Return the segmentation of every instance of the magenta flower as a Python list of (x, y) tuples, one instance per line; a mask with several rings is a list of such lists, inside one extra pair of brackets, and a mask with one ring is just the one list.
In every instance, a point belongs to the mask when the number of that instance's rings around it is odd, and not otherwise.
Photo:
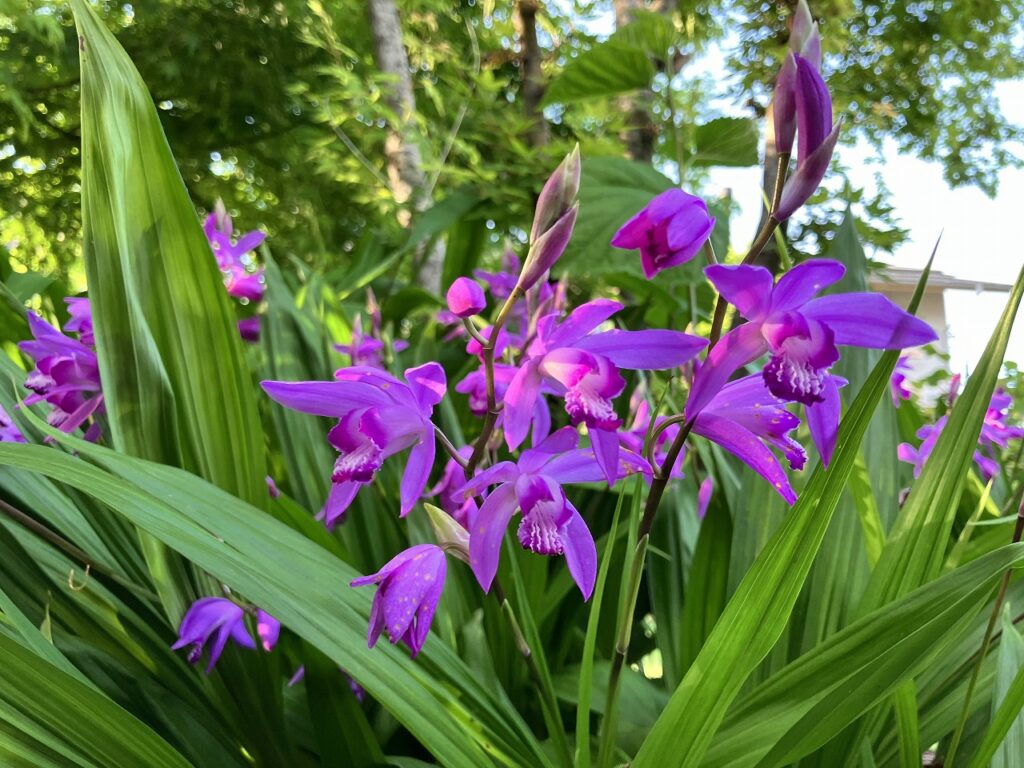
[[(380, 340), (379, 313), (376, 318), (371, 313), (371, 332), (367, 335), (362, 330), (362, 315), (357, 315), (352, 325), (351, 338), (349, 344), (335, 344), (334, 348), (339, 352), (349, 357), (351, 367), (366, 366), (376, 368), (383, 368), (383, 360), (382, 355), (385, 344)], [(392, 344), (392, 350), (397, 353), (407, 348), (408, 344), (402, 340), (395, 340)]]
[(481, 269), (476, 269), (473, 273), (476, 278), (487, 284), (489, 291), (494, 299), (502, 301), (508, 297), (517, 284), (521, 268), (521, 263), (514, 251), (508, 250), (503, 255), (501, 269), (495, 272), (486, 271)]
[(375, 574), (354, 579), (350, 584), (354, 587), (377, 583), (378, 589), (373, 599), (368, 630), (368, 646), (373, 648), (385, 628), (392, 645), (403, 640), (411, 650), (413, 658), (419, 653), (427, 637), (435, 611), (443, 590), (446, 574), (446, 560), (442, 548), (431, 544), (421, 544), (410, 547), (397, 555)]
[(786, 403), (771, 393), (766, 387), (762, 376), (756, 374), (736, 380), (724, 386), (696, 417), (692, 432), (717, 443), (742, 461), (759, 474), (790, 504), (795, 503), (797, 497), (783, 469), (769, 447), (777, 449), (785, 455), (791, 469), (801, 470), (807, 461), (803, 446), (789, 435), (800, 425), (800, 420), (785, 408)]
[(275, 481), (271, 475), (266, 475), (265, 481), (270, 498), (275, 499), (280, 498), (280, 491)]
[(912, 394), (907, 384), (907, 373), (911, 371), (911, 367), (909, 364), (909, 356), (903, 355), (899, 357), (890, 379), (890, 383), (893, 406), (898, 407), (901, 401), (910, 399)]
[[(585, 599), (589, 599), (596, 577), (596, 549), (589, 529), (562, 489), (563, 484), (597, 482), (604, 478), (604, 472), (597, 464), (593, 451), (577, 449), (579, 436), (571, 427), (563, 427), (535, 448), (524, 450), (516, 463), (509, 461), (500, 462), (479, 473), (462, 488), (465, 496), (479, 494), (491, 485), (497, 485), (484, 500), (470, 528), (470, 564), (482, 588), (488, 592), (497, 570), (502, 539), (509, 522), (517, 511), (523, 513), (517, 535), (523, 548), (544, 555), (564, 555), (570, 572)], [(616, 468), (617, 478), (642, 470), (646, 465), (639, 457), (624, 453)]]
[(475, 281), (466, 277), (458, 277), (449, 288), (446, 295), (447, 305), (450, 311), (459, 318), (469, 318), (480, 313), (486, 309), (486, 299), (482, 287)]
[(1, 406), (0, 408), (0, 442), (27, 442), (25, 438), (8, 414)]
[(255, 649), (256, 645), (245, 625), (243, 608), (226, 598), (216, 597), (205, 597), (194, 602), (183, 618), (179, 628), (179, 639), (172, 647), (173, 651), (192, 645), (188, 657), (189, 664), (195, 664), (201, 658), (204, 648), (212, 639), (206, 671), (211, 672), (222, 653), (229, 639), (244, 648)]
[(211, 213), (204, 222), (204, 230), (219, 267), (224, 277), (224, 282), (229, 294), (246, 302), (262, 300), (265, 290), (264, 267), (258, 266), (252, 253), (266, 238), (265, 232), (253, 231), (244, 234), (236, 242), (232, 241), (232, 225), (231, 218), (225, 214)]
[[(829, 166), (842, 122), (832, 123), (832, 103), (830, 93), (815, 64), (797, 54), (790, 54), (792, 63), (787, 62), (780, 74), (778, 88), (791, 93), (796, 115), (798, 144), (797, 163), (794, 173), (786, 180), (779, 203), (771, 216), (778, 222), (784, 221), (803, 205), (818, 188)], [(785, 102), (780, 109), (786, 109)]]
[[(486, 375), (482, 366), (470, 373), (455, 386), (455, 391), (468, 395), (468, 405), (473, 415), (482, 416), (487, 412)], [(551, 416), (548, 406), (543, 397), (536, 397), (530, 421), (531, 443), (534, 447), (549, 435), (551, 428)], [(513, 366), (496, 363), (494, 369), (496, 402), (503, 402), (506, 392), (518, 369)], [(496, 429), (501, 429), (504, 423), (505, 413), (504, 408), (498, 415), (495, 425)], [(556, 394), (555, 390), (548, 386), (542, 384), (541, 393)]]
[(283, 406), (302, 412), (340, 419), (328, 435), (328, 440), (340, 454), (334, 465), (331, 490), (327, 503), (319, 516), (331, 528), (339, 521), (361, 487), (372, 480), (385, 459), (407, 448), (411, 448), (400, 487), (401, 515), (405, 517), (423, 493), (435, 457), (435, 436), (431, 419), (433, 407), (443, 398), (446, 390), (446, 379), (443, 369), (436, 362), (405, 370), (406, 384), (383, 371), (367, 367), (353, 367), (337, 371), (333, 382), (295, 382), (265, 381), (260, 384), (271, 398)]
[(937, 338), (930, 326), (896, 306), (880, 293), (837, 294), (814, 298), (818, 292), (840, 280), (846, 270), (841, 263), (830, 260), (809, 260), (790, 269), (774, 286), (771, 273), (762, 267), (713, 265), (704, 270), (709, 280), (748, 322), (729, 332), (711, 350), (696, 377), (685, 411), (690, 418), (699, 413), (737, 370), (769, 352), (771, 356), (762, 374), (771, 393), (784, 400), (800, 402), (808, 407), (808, 427), (825, 464), (831, 458), (840, 411), (839, 382), (828, 371), (839, 358), (839, 344), (880, 349), (899, 349), (929, 343)]
[[(35, 393), (24, 400), (26, 405), (44, 401), (53, 407), (47, 419), (52, 426), (69, 433), (81, 426), (88, 418), (102, 411), (103, 400), (97, 356), (93, 350), (80, 341), (66, 336), (30, 310), (27, 321), (35, 340), (19, 343), (19, 348), (35, 361), (36, 366), (29, 374), (23, 385)], [(98, 432), (98, 428), (87, 431), (87, 439), (96, 439)]]
[[(630, 409), (634, 414), (633, 420), (629, 428), (618, 432), (618, 438), (622, 447), (638, 455), (644, 455), (644, 447), (651, 428), (651, 409), (642, 387), (638, 387), (630, 397)], [(679, 425), (673, 424), (661, 430), (656, 437), (656, 442), (652, 455), (660, 466), (665, 461), (668, 447), (677, 436)], [(683, 477), (682, 466), (684, 455), (682, 451), (670, 473), (671, 477)], [(667, 418), (659, 415), (655, 421), (655, 427), (660, 426)], [(646, 470), (645, 475), (650, 481), (651, 472)]]
[(80, 341), (88, 347), (95, 347), (95, 342), (91, 312), (91, 306), (87, 297), (68, 297), (64, 299), (71, 317), (64, 326), (64, 331), (78, 334)]
[(261, 326), (261, 318), (258, 316), (252, 316), (238, 320), (237, 326), (240, 337), (245, 341), (249, 343), (258, 343), (260, 338)]
[(713, 494), (714, 486), (713, 477), (709, 474), (701, 483), (698, 489), (696, 512), (698, 519), (703, 520), (706, 515)]
[(679, 189), (670, 189), (656, 196), (642, 209), (622, 226), (611, 239), (611, 246), (624, 249), (639, 249), (641, 253), (641, 265), (648, 280), (663, 269), (688, 262), (697, 254), (710, 235), (715, 225), (715, 218), (710, 215), (706, 204), (701, 198), (687, 193)]
[[(797, 129), (796, 89), (797, 67), (795, 58), (787, 55), (778, 76), (772, 105), (776, 150), (780, 154), (790, 154)], [(805, 0), (800, 0), (793, 17), (790, 33), (789, 48), (794, 54), (798, 54), (820, 72), (821, 68), (821, 39), (817, 24), (813, 19)]]
[(277, 619), (261, 609), (258, 609), (256, 619), (256, 629), (257, 635), (260, 639), (260, 643), (265, 651), (270, 652), (276, 644), (280, 635), (281, 625)]
[(538, 198), (529, 239), (529, 250), (517, 282), (518, 287), (523, 291), (529, 290), (551, 269), (563, 253), (571, 238), (577, 216), (579, 205), (576, 201), (581, 179), (581, 165), (578, 145), (564, 159), (545, 184)]
[[(465, 496), (461, 491), (466, 482), (463, 467), (453, 459), (449, 459), (444, 468), (441, 476), (437, 483), (431, 489), (427, 491), (427, 495), (438, 497), (440, 507), (459, 523), (464, 528), (469, 528), (478, 510), (478, 506), (474, 498)], [(472, 446), (465, 446), (458, 451), (460, 456), (465, 460), (469, 459), (472, 453)]]
[(550, 386), (563, 397), (566, 410), (573, 424), (586, 423), (598, 459), (610, 485), (614, 480), (618, 462), (619, 442), (615, 432), (621, 423), (611, 401), (621, 393), (626, 383), (617, 368), (654, 370), (674, 368), (692, 358), (707, 344), (706, 340), (675, 331), (653, 329), (636, 331), (612, 330), (592, 334), (597, 327), (623, 307), (617, 302), (599, 298), (578, 307), (561, 323), (555, 314), (542, 318), (538, 324), (536, 337), (527, 350), (522, 364), (505, 392), (505, 436), (509, 448), (514, 450), (523, 442), (543, 383)]

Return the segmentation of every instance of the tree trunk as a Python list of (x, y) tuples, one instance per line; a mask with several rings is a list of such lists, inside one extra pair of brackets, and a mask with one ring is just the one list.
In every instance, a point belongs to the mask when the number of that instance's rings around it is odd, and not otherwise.
[(542, 57), (537, 35), (536, 18), (539, 7), (539, 0), (519, 0), (516, 4), (515, 24), (521, 47), (520, 56), (520, 67), (522, 82), (522, 95), (525, 116), (531, 121), (530, 144), (535, 147), (542, 146), (548, 142), (548, 125), (543, 115), (541, 104), (545, 89), (541, 67)]
[[(426, 182), (415, 122), (416, 109), (407, 51), (404, 46), (400, 20), (395, 0), (367, 0), (367, 6), (378, 68), (393, 79), (385, 98), (388, 106), (395, 114), (395, 122), (389, 126), (389, 134), (385, 143), (388, 176), (394, 198), (401, 205), (410, 205), (400, 215), (400, 221), (407, 226), (413, 215), (429, 208), (433, 202)], [(444, 243), (439, 239), (421, 261), (418, 277), (419, 284), (428, 291), (440, 293), (444, 254)]]

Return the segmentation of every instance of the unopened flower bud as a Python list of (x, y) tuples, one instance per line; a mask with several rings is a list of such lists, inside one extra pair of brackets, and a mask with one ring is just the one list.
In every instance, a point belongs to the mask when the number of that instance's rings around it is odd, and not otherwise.
[(436, 506), (425, 502), (424, 506), (428, 513), (429, 519), (434, 532), (437, 545), (447, 554), (469, 563), (469, 532), (449, 514)]
[(579, 191), (581, 172), (580, 152), (578, 144), (565, 158), (546, 183), (538, 198), (535, 210), (535, 216), (530, 235), (530, 244), (534, 243), (558, 221), (563, 218), (566, 213), (572, 206)]
[(577, 202), (571, 207), (546, 231), (538, 239), (532, 243), (518, 281), (517, 287), (524, 292), (530, 288), (553, 267), (567, 247), (572, 235), (579, 207)]
[(459, 277), (452, 284), (446, 294), (447, 304), (450, 311), (458, 317), (465, 319), (481, 313), (486, 307), (486, 300), (482, 287), (475, 281), (466, 277)]

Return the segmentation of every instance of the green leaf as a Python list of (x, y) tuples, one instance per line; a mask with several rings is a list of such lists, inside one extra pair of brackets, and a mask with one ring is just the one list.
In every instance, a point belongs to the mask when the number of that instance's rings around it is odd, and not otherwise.
[(165, 138), (152, 99), (129, 57), (86, 2), (75, 0), (74, 7), (80, 42), (82, 105), (82, 199), (85, 257), (110, 436), (118, 450), (190, 469), (250, 503), (262, 506), (266, 499), (263, 444), (252, 383), (245, 367), (235, 317), (207, 242)]
[(993, 586), (1007, 568), (1024, 563), (1024, 544), (1009, 545), (924, 586), (844, 628), (755, 689), (730, 712), (728, 722), (705, 757), (704, 765), (719, 768), (756, 764), (762, 768), (790, 764), (822, 744), (899, 685), (930, 666), (964, 628), (971, 625), (978, 611), (988, 601)]
[(979, 747), (970, 764), (970, 768), (984, 768), (987, 764), (994, 768), (1015, 768), (1024, 752), (1024, 639), (1014, 625), (1011, 617), (1010, 604), (1005, 604), (1002, 617), (1002, 632), (997, 659), (997, 665), (992, 698), (992, 720)]
[(551, 80), (543, 98), (543, 105), (574, 102), (623, 94), (650, 87), (655, 71), (649, 56), (642, 50), (613, 38), (579, 54), (567, 64), (563, 70)]
[[(782, 525), (758, 556), (725, 609), (705, 645), (673, 695), (632, 764), (637, 768), (698, 765), (742, 684), (781, 636), (842, 494), (874, 410), (887, 389), (899, 352), (885, 352), (840, 424), (834, 459), (827, 470), (819, 465)], [(912, 306), (917, 306), (928, 272), (926, 268)]]
[(747, 167), (757, 165), (759, 160), (760, 127), (759, 122), (749, 118), (721, 117), (696, 126), (693, 135), (693, 154), (688, 161), (689, 165), (702, 166)]
[(500, 703), (477, 681), (463, 662), (434, 636), (415, 662), (403, 650), (382, 642), (375, 650), (366, 648), (366, 626), (371, 595), (345, 586), (359, 574), (340, 560), (281, 523), (187, 472), (123, 455), (68, 436), (59, 437), (109, 472), (54, 450), (34, 445), (0, 444), (0, 465), (15, 466), (54, 477), (91, 495), (261, 607), (348, 672), (445, 765), (469, 768), (490, 764), (491, 760), (546, 765), (546, 759), (515, 709)]
[[(109, 699), (71, 674), (52, 665), (4, 634), (0, 633), (0, 720), (10, 725), (21, 737), (22, 746), (18, 753), (32, 755), (24, 747), (32, 737), (27, 729), (32, 728), (35, 739), (42, 739), (47, 753), (60, 752), (68, 758), (65, 764), (106, 768), (110, 766), (146, 766), (150, 768), (189, 768), (190, 763), (143, 723)], [(3, 750), (11, 749), (6, 743)]]

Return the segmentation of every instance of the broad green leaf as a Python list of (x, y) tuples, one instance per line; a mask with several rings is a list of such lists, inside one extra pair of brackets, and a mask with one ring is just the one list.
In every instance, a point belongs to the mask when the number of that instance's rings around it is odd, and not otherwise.
[(979, 749), (973, 757), (971, 766), (979, 768), (989, 764), (993, 768), (1014, 768), (1024, 753), (1024, 639), (1013, 623), (1009, 604), (1005, 604), (1003, 612), (1001, 625), (1002, 631), (998, 652), (992, 700), (992, 721)]
[(463, 662), (434, 637), (415, 662), (402, 650), (385, 643), (372, 650), (366, 648), (366, 625), (371, 594), (346, 587), (359, 574), (337, 558), (277, 521), (187, 472), (129, 457), (73, 438), (61, 437), (83, 455), (104, 465), (109, 472), (51, 449), (30, 445), (0, 444), (0, 465), (17, 466), (61, 479), (107, 505), (267, 611), (346, 670), (395, 716), (430, 751), (448, 766), (478, 767), (492, 762), (546, 764), (545, 758), (516, 712), (500, 703), (478, 683)]
[(844, 628), (782, 670), (737, 703), (704, 760), (704, 766), (727, 767), (785, 765), (810, 752), (903, 682), (931, 665), (965, 627), (972, 625), (979, 609), (987, 603), (996, 580), (1010, 567), (1024, 562), (1024, 545), (1008, 545), (932, 582)]
[(20, 730), (27, 721), (31, 722), (48, 747), (66, 746), (81, 757), (72, 764), (100, 768), (112, 766), (145, 766), (149, 768), (189, 768), (190, 763), (148, 727), (109, 699), (75, 677), (44, 660), (0, 632), (0, 718)]
[(650, 87), (655, 73), (650, 57), (642, 50), (614, 39), (610, 39), (578, 54), (550, 82), (543, 98), (543, 105), (568, 103), (619, 95)]
[(748, 118), (721, 117), (696, 126), (693, 131), (693, 155), (687, 160), (688, 164), (696, 166), (711, 166), (744, 167), (757, 165), (760, 140), (760, 126), (758, 121)]
[[(633, 762), (635, 767), (698, 766), (742, 684), (781, 636), (842, 494), (874, 410), (887, 387), (898, 357), (898, 351), (885, 352), (840, 424), (834, 457), (828, 469), (818, 467), (779, 529), (753, 563), (698, 656), (670, 700)], [(928, 273), (926, 268), (912, 306), (916, 307)]]
[(245, 368), (236, 321), (214, 259), (166, 141), (152, 99), (128, 55), (84, 0), (76, 0), (74, 7), (80, 43), (82, 104), (82, 194), (84, 250), (110, 436), (113, 445), (126, 453), (183, 466), (257, 506), (265, 504), (263, 437), (260, 431), (253, 385)]

